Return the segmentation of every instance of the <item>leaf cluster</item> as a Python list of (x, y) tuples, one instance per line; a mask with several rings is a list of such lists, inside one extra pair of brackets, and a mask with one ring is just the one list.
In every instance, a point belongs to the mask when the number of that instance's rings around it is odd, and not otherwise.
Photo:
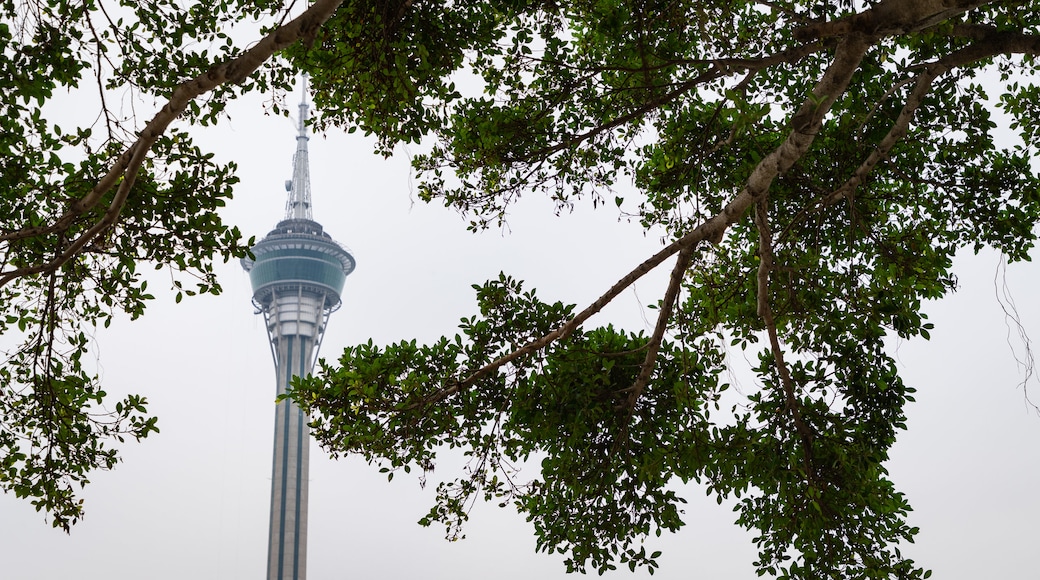
[[(569, 571), (612, 570), (616, 556), (623, 563), (657, 565), (630, 533), (678, 529), (681, 524), (678, 496), (667, 485), (674, 475), (689, 479), (700, 469), (708, 439), (706, 406), (718, 398), (721, 356), (666, 349), (653, 385), (634, 409), (627, 408), (628, 390), (639, 368), (646, 337), (622, 333), (609, 326), (576, 333), (477, 381), (472, 387), (444, 397), (445, 391), (502, 353), (503, 345), (521, 345), (559, 325), (573, 310), (560, 303), (546, 304), (512, 278), (504, 276), (476, 288), (481, 314), (461, 321), (460, 334), (427, 346), (408, 341), (380, 348), (370, 343), (346, 349), (337, 367), (323, 366), (324, 379), (311, 378), (294, 381), (294, 398), (316, 417), (311, 429), (334, 455), (355, 451), (382, 465), (392, 479), (395, 469), (434, 471), (436, 454), (444, 448), (461, 448), (467, 460), (464, 476), (438, 485), (438, 504), (420, 523), (444, 523), (449, 537), (458, 538), (470, 506), (477, 497), (517, 506), (534, 524), (542, 551), (567, 553)], [(541, 477), (531, 482), (521, 479), (521, 466), (540, 465)]]

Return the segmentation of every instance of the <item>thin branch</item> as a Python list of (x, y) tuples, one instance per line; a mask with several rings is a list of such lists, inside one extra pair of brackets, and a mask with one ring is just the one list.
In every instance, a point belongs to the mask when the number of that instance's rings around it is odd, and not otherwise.
[[(823, 50), (825, 45), (818, 43), (811, 43), (802, 45), (759, 59), (723, 59), (702, 61), (706, 64), (711, 64), (710, 68), (692, 79), (677, 84), (674, 90), (651, 100), (621, 116), (593, 128), (583, 133), (569, 136), (553, 145), (531, 152), (523, 157), (509, 161), (522, 162), (532, 158), (548, 156), (565, 149), (569, 149), (602, 133), (620, 126), (672, 102), (695, 88), (708, 82), (728, 76), (739, 71), (758, 71), (778, 64), (796, 61), (810, 54)], [(746, 77), (742, 83), (747, 81), (750, 77)]]
[(691, 263), (695, 246), (687, 246), (680, 251), (670, 276), (670, 280), (661, 304), (654, 332), (646, 346), (647, 351), (639, 372), (632, 386), (628, 388), (628, 398), (626, 404), (629, 416), (633, 413), (638, 399), (648, 384), (655, 368), (658, 353), (671, 318), (672, 312), (677, 301), (682, 282)]
[(678, 298), (684, 277), (691, 263), (695, 246), (689, 246), (680, 250), (675, 264), (671, 273), (668, 286), (661, 304), (654, 332), (645, 347), (646, 352), (638, 374), (632, 385), (625, 390), (628, 394), (624, 406), (625, 420), (621, 422), (618, 434), (612, 447), (612, 451), (617, 452), (622, 446), (627, 445), (629, 428), (639, 398), (649, 383), (653, 373), (661, 344), (670, 322), (673, 310)]
[(859, 141), (862, 137), (863, 131), (866, 126), (875, 116), (884, 104), (898, 91), (915, 80), (915, 77), (908, 77), (894, 83), (871, 105), (870, 109), (858, 124), (855, 131), (856, 135), (855, 141)]
[(857, 188), (881, 161), (887, 158), (893, 147), (905, 137), (909, 130), (910, 124), (916, 112), (928, 94), (936, 78), (948, 71), (950, 67), (938, 64), (928, 66), (918, 77), (914, 88), (911, 92), (897, 118), (887, 133), (856, 170), (850, 178), (838, 188), (826, 196), (819, 204), (823, 206), (829, 205), (845, 197), (852, 196)]
[[(692, 246), (702, 240), (707, 240), (713, 232), (708, 226), (710, 219), (682, 239), (672, 243), (646, 260), (619, 280), (598, 299), (557, 329), (503, 356), (475, 371), (463, 379), (453, 383), (422, 400), (423, 405), (434, 403), (473, 385), (478, 381), (501, 367), (526, 355), (541, 349), (555, 341), (568, 336), (589, 318), (598, 312), (632, 284), (686, 246)], [(410, 409), (420, 405), (411, 405)]]
[[(114, 140), (113, 122), (106, 99), (104, 85), (104, 71), (103, 62), (107, 62), (114, 69), (116, 68), (104, 50), (100, 48), (103, 44), (102, 40), (95, 27), (89, 11), (84, 14), (84, 19), (98, 48), (97, 50), (95, 78), (101, 105), (101, 111), (104, 118), (109, 140)], [(113, 25), (104, 7), (103, 3), (99, 3), (99, 9), (109, 21), (110, 27), (117, 44), (124, 53), (122, 45), (118, 39), (119, 29)]]
[(785, 401), (785, 409), (790, 415), (802, 443), (803, 451), (803, 462), (806, 476), (811, 483), (815, 479), (812, 459), (812, 442), (815, 436), (812, 430), (804, 421), (801, 414), (801, 405), (796, 393), (795, 386), (784, 358), (778, 335), (777, 327), (770, 305), (769, 283), (770, 273), (774, 266), (774, 258), (771, 233), (768, 218), (768, 198), (762, 197), (755, 205), (754, 220), (759, 236), (759, 267), (757, 275), (757, 313), (762, 319), (767, 331), (774, 360), (780, 380)]
[(785, 63), (789, 64), (815, 52), (819, 52), (832, 45), (816, 42), (809, 42), (786, 49), (777, 53), (757, 58), (739, 57), (715, 58), (682, 58), (660, 59), (653, 65), (630, 66), (614, 65), (593, 65), (587, 66), (531, 55), (517, 55), (518, 59), (529, 63), (546, 65), (578, 72), (585, 78), (590, 78), (605, 72), (646, 73), (681, 66), (704, 66), (734, 70), (757, 70)]
[(712, 67), (710, 70), (688, 81), (679, 84), (677, 89), (649, 101), (625, 114), (577, 135), (571, 135), (553, 145), (534, 151), (514, 161), (524, 162), (532, 158), (543, 158), (563, 150), (568, 149), (595, 137), (600, 134), (625, 124), (665, 105), (684, 95), (691, 90), (704, 83), (728, 75), (728, 71), (720, 67)]

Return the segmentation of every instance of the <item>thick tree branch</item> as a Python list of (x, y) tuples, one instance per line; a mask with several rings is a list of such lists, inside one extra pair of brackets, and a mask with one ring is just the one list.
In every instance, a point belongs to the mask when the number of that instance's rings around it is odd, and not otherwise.
[(743, 189), (716, 215), (676, 242), (681, 248), (695, 243), (706, 233), (710, 242), (719, 243), (728, 227), (742, 217), (756, 200), (765, 195), (775, 178), (788, 170), (807, 152), (820, 128), (826, 114), (840, 95), (844, 93), (852, 76), (869, 47), (869, 39), (858, 35), (851, 35), (839, 44), (833, 61), (810, 95), (792, 117), (792, 131), (781, 145), (764, 157), (752, 171)]
[(1037, 36), (1012, 30), (1001, 30), (994, 26), (989, 25), (965, 23), (957, 23), (953, 25), (950, 35), (956, 37), (969, 38), (982, 41), (989, 41), (999, 36), (1004, 38), (1013, 39), (1017, 43), (1030, 43), (1036, 41)]
[(139, 134), (138, 139), (123, 152), (88, 194), (70, 204), (68, 210), (51, 225), (23, 229), (0, 236), (0, 242), (23, 239), (57, 232), (69, 228), (79, 216), (94, 208), (111, 189), (118, 186), (114, 198), (99, 220), (73, 241), (49, 262), (11, 270), (0, 276), (0, 287), (17, 278), (57, 269), (74, 256), (97, 235), (117, 222), (119, 214), (134, 183), (138, 171), (150, 149), (173, 121), (182, 113), (191, 101), (225, 83), (240, 83), (280, 50), (303, 38), (309, 38), (330, 16), (344, 0), (318, 0), (302, 14), (285, 25), (275, 29), (239, 57), (213, 67), (205, 73), (178, 86), (167, 102)]
[(794, 30), (794, 37), (801, 40), (821, 39), (856, 33), (879, 37), (904, 34), (925, 29), (982, 5), (992, 2), (992, 0), (882, 0), (867, 10), (834, 21), (815, 23)]

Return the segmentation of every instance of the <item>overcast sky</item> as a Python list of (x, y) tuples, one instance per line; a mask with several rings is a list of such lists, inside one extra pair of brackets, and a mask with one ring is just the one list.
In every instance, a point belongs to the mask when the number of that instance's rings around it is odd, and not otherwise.
[[(142, 393), (159, 419), (160, 433), (123, 449), (124, 462), (111, 472), (97, 474), (85, 492), (87, 516), (68, 536), (51, 528), (27, 501), (0, 495), (0, 578), (17, 580), (256, 579), (265, 575), (275, 380), (261, 318), (253, 314), (247, 275), (234, 263), (219, 268), (224, 295), (189, 299), (175, 306), (165, 272), (154, 274), (149, 285), (157, 296), (143, 319), (97, 332), (99, 368), (109, 394)], [(344, 346), (370, 339), (381, 344), (409, 337), (425, 342), (454, 331), (459, 318), (475, 312), (471, 286), (505, 271), (538, 289), (542, 298), (585, 305), (659, 246), (660, 240), (621, 220), (612, 208), (553, 217), (550, 205), (532, 198), (513, 211), (509, 232), (467, 233), (463, 219), (447, 209), (422, 205), (415, 198), (405, 149), (388, 162), (370, 154), (370, 146), (359, 136), (313, 137), (310, 144), (314, 216), (334, 238), (352, 249), (359, 266), (346, 282), (343, 307), (332, 316), (321, 354), (332, 360)], [(905, 550), (942, 579), (1036, 578), (1036, 548), (1040, 543), (1040, 418), (1026, 406), (1015, 356), (1024, 346), (1009, 329), (994, 290), (999, 256), (988, 253), (958, 257), (959, 293), (926, 308), (936, 326), (932, 340), (894, 344), (906, 381), (920, 390), (889, 465), (893, 479), (915, 508), (909, 521), (922, 529), (917, 543)], [(475, 507), (465, 541), (446, 543), (440, 528), (421, 528), (415, 523), (431, 507), (432, 493), (401, 473), (392, 483), (357, 459), (332, 461), (315, 446), (312, 450), (308, 573), (310, 580), (367, 578), (486, 579), (562, 578), (561, 558), (535, 553), (531, 527), (516, 513), (486, 504)], [(257, 98), (234, 104), (231, 121), (203, 134), (203, 146), (239, 163), (241, 182), (225, 217), (248, 235), (263, 236), (282, 218), (295, 145), (293, 120), (264, 116)], [(684, 530), (647, 544), (665, 551), (657, 578), (753, 579), (751, 535), (732, 525), (735, 514), (691, 486)], [(629, 329), (649, 328), (642, 305), (658, 301), (667, 266), (624, 294), (595, 324), (610, 322)], [(1005, 277), (1027, 331), (1040, 337), (1040, 269), (1028, 262), (1010, 267)], [(1040, 384), (1029, 386), (1040, 402)], [(632, 577), (626, 569), (609, 577)]]

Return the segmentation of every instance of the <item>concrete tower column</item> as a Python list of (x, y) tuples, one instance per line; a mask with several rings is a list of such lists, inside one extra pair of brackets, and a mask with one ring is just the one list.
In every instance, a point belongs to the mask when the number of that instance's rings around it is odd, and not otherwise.
[[(309, 430), (306, 418), (296, 404), (286, 400), (276, 408), (273, 451), (272, 484), (269, 535), (268, 580), (302, 580), (306, 578), (309, 452)], [(268, 330), (277, 359), (276, 393), (280, 395), (286, 392), (294, 376), (308, 376), (313, 369), (316, 342), (324, 329), (324, 296), (298, 289), (295, 295), (290, 289), (274, 293), (271, 310), (268, 320)]]

